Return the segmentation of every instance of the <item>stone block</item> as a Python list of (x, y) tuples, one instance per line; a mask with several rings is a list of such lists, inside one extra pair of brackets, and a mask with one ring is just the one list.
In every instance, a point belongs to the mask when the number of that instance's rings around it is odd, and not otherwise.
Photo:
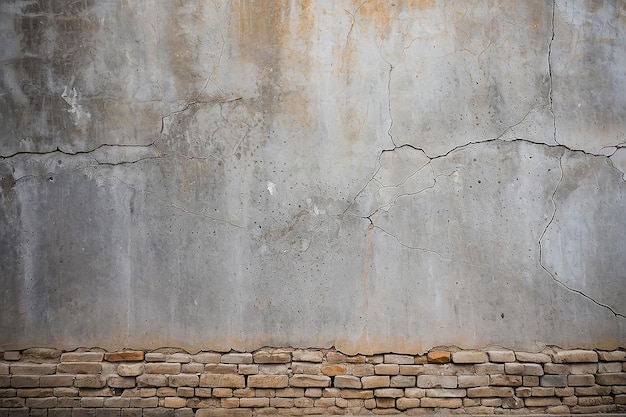
[(504, 369), (506, 374), (515, 375), (522, 375), (524, 371), (524, 364), (515, 362), (511, 363), (505, 363), (504, 365)]
[(515, 395), (519, 397), (530, 397), (532, 394), (532, 388), (530, 387), (519, 387), (515, 388)]
[(595, 385), (595, 375), (568, 375), (567, 380), (567, 384), (572, 387), (591, 386)]
[(107, 378), (107, 385), (113, 388), (131, 388), (135, 386), (136, 382), (134, 377), (111, 376)]
[(596, 374), (598, 371), (598, 363), (574, 363), (569, 365), (570, 369), (569, 373), (574, 374)]
[(552, 361), (549, 355), (541, 353), (519, 352), (515, 352), (516, 360), (520, 362), (543, 363), (547, 363)]
[(165, 353), (157, 352), (148, 352), (150, 353), (145, 353), (144, 358), (145, 362), (165, 362), (165, 357), (166, 357)]
[(185, 407), (187, 402), (186, 398), (176, 397), (165, 397), (164, 400), (164, 406), (167, 408), (181, 408)]
[(253, 358), (251, 353), (236, 353), (235, 352), (231, 353), (223, 354), (220, 359), (221, 363), (234, 364), (249, 364), (253, 363)]
[(347, 374), (361, 377), (364, 376), (370, 376), (374, 375), (374, 366), (376, 365), (370, 364), (348, 364), (346, 372)]
[(398, 388), (415, 387), (416, 385), (416, 376), (415, 376), (396, 375), (398, 376), (392, 376), (390, 382), (390, 387), (394, 388)]
[(396, 406), (399, 410), (403, 411), (409, 409), (416, 408), (420, 407), (420, 399), (418, 398), (398, 398), (396, 401)]
[(596, 385), (588, 387), (575, 387), (575, 396), (599, 396), (608, 395), (612, 392), (612, 388), (609, 386), (605, 386)]
[(139, 387), (159, 387), (167, 385), (167, 378), (165, 375), (157, 374), (143, 374), (135, 378), (136, 382)]
[(379, 375), (377, 376), (365, 376), (361, 378), (362, 387), (366, 389), (373, 388), (384, 388), (390, 386), (390, 376), (385, 376)]
[(598, 356), (595, 351), (587, 350), (566, 350), (562, 351), (559, 351), (552, 353), (552, 362), (559, 364), (564, 363), (570, 363), (593, 362), (598, 362)]
[(50, 348), (30, 348), (23, 351), (22, 356), (22, 360), (26, 362), (37, 363), (58, 363), (62, 352), (61, 350)]
[(268, 350), (260, 350), (253, 353), (253, 363), (266, 364), (287, 363), (291, 362), (291, 352), (286, 350), (278, 349), (272, 349)]
[(466, 389), (426, 389), (426, 397), (449, 398), (462, 398), (466, 396)]
[(302, 374), (298, 375), (295, 375), (289, 378), (289, 386), (296, 387), (329, 387), (331, 382), (330, 377), (323, 375), (311, 375)]
[(323, 352), (316, 350), (294, 350), (292, 354), (293, 361), (309, 362), (321, 363), (323, 360)]
[(542, 365), (538, 364), (530, 363), (525, 363), (523, 366), (523, 370), (522, 375), (529, 376), (540, 376), (544, 375), (544, 371)]
[(310, 408), (314, 406), (314, 400), (310, 398), (305, 398), (301, 397), (299, 398), (295, 398), (294, 401), (294, 405), (295, 407), (304, 408)]
[(255, 396), (258, 397), (266, 397), (270, 398), (276, 396), (278, 392), (290, 390), (296, 391), (300, 391), (302, 393), (301, 394), (297, 396), (303, 396), (304, 389), (300, 388), (292, 388), (286, 387), (288, 388), (281, 388), (277, 389), (271, 388), (256, 388), (255, 391)]
[(598, 365), (598, 373), (618, 373), (622, 371), (623, 366), (622, 362), (600, 362)]
[(489, 386), (489, 375), (458, 375), (458, 388), (469, 388), (474, 387)]
[(563, 388), (556, 388), (554, 389), (555, 393), (556, 396), (561, 397), (566, 397), (574, 395), (574, 387), (565, 387)]
[(474, 367), (476, 375), (481, 375), (500, 374), (505, 373), (505, 369), (504, 364), (500, 363), (496, 364), (492, 363), (485, 363), (481, 364), (475, 364)]
[(231, 388), (214, 388), (212, 392), (213, 392), (213, 396), (217, 398), (228, 398), (233, 396), (233, 389)]
[(57, 397), (46, 397), (44, 398), (26, 398), (26, 407), (31, 408), (55, 408), (57, 404)]
[(269, 407), (270, 403), (270, 399), (268, 398), (240, 398), (239, 401), (239, 406), (243, 408), (258, 408)]
[(398, 398), (404, 396), (404, 390), (396, 388), (379, 388), (374, 390), (374, 395), (375, 397), (379, 397)]
[(322, 366), (321, 371), (321, 373), (328, 376), (332, 376), (341, 375), (345, 374), (346, 368), (346, 366), (342, 364), (331, 364), (333, 365), (328, 365)]
[(497, 350), (492, 351), (488, 351), (487, 354), (490, 362), (496, 363), (500, 363), (515, 362), (516, 358), (514, 352), (509, 350)]
[(524, 399), (524, 403), (526, 407), (541, 407), (554, 406), (561, 405), (561, 400), (556, 397), (529, 397)]
[(40, 377), (40, 387), (69, 387), (73, 386), (74, 382), (74, 375), (45, 375)]
[(79, 396), (82, 397), (109, 397), (113, 396), (112, 392), (110, 388), (106, 387), (107, 388), (79, 388)]
[(155, 362), (157, 363), (147, 363), (145, 366), (145, 374), (167, 374), (171, 375), (180, 373), (181, 368), (181, 364), (179, 363)]
[[(301, 362), (293, 362), (291, 367), (294, 374), (305, 374), (316, 375), (321, 373), (322, 369), (322, 364), (317, 363)], [(265, 373), (270, 373), (287, 374), (287, 365), (280, 365), (281, 368), (275, 371), (271, 369), (275, 369), (276, 365), (261, 365), (260, 372)], [(325, 365), (328, 366), (346, 366), (344, 365)]]
[(452, 362), (456, 363), (465, 364), (475, 364), (487, 362), (487, 355), (485, 352), (475, 351), (461, 351), (457, 352), (452, 352)]
[(385, 354), (384, 356), (383, 354), (383, 362), (389, 364), (404, 364), (408, 365), (416, 363), (415, 362), (415, 360), (413, 356), (409, 355), (389, 354)]
[(376, 407), (380, 409), (383, 408), (394, 408), (395, 406), (395, 399), (393, 398), (387, 398), (384, 397), (380, 398), (376, 398)]
[(98, 374), (102, 371), (102, 366), (100, 363), (92, 362), (71, 362), (69, 363), (62, 363), (58, 364), (57, 369), (57, 373), (80, 374)]
[(405, 391), (405, 396), (408, 398), (421, 398), (425, 396), (425, 389), (421, 388), (406, 388)]
[(366, 390), (346, 389), (341, 389), (341, 395), (340, 393), (341, 398), (348, 399), (364, 399), (373, 398), (374, 394), (373, 390)]
[(194, 374), (180, 374), (176, 375), (172, 375), (168, 377), (168, 385), (172, 387), (197, 387), (199, 384), (199, 376)]
[(501, 407), (504, 409), (520, 409), (524, 407), (524, 400), (520, 398), (516, 397), (508, 397), (506, 398), (502, 398), (502, 402)]
[(10, 365), (10, 373), (14, 375), (52, 375), (56, 373), (57, 365), (55, 364), (31, 364), (18, 363)]
[(156, 408), (152, 408), (154, 409), (148, 409), (143, 411), (143, 417), (175, 417), (174, 410), (175, 409)]
[(200, 376), (200, 387), (214, 387), (237, 388), (245, 388), (245, 377), (241, 375), (233, 374), (217, 374), (205, 373)]
[(284, 408), (290, 407), (294, 407), (294, 399), (292, 398), (287, 398), (278, 397), (274, 398), (269, 398), (269, 404), (271, 407)]
[(546, 387), (563, 387), (567, 386), (567, 375), (545, 375), (540, 377), (540, 385)]
[(462, 407), (462, 398), (437, 398), (425, 397), (420, 400), (420, 406), (424, 408), (446, 408), (453, 409)]
[(70, 387), (55, 387), (57, 388), (53, 388), (53, 396), (58, 397), (75, 397), (79, 396), (79, 390), (78, 388)]
[(16, 395), (23, 398), (32, 397), (50, 397), (54, 396), (52, 388), (24, 388), (17, 390)]
[(571, 373), (571, 367), (570, 365), (562, 364), (546, 363), (543, 367), (545, 374), (567, 374)]
[(194, 417), (194, 413), (193, 409), (189, 408), (182, 408), (175, 410), (175, 412), (174, 417)]
[(192, 356), (193, 361), (195, 362), (207, 364), (208, 363), (219, 363), (221, 358), (221, 354), (214, 352), (201, 352)]
[(399, 365), (397, 364), (388, 364), (384, 363), (382, 364), (378, 364), (374, 366), (374, 371), (376, 375), (397, 375), (399, 372)]
[(110, 398), (105, 398), (103, 402), (104, 407), (109, 408), (126, 408), (130, 407), (130, 398), (118, 397), (108, 397)]
[(12, 408), (23, 407), (25, 406), (25, 399), (23, 398), (4, 398), (0, 399), (0, 407)]
[(288, 386), (289, 380), (287, 375), (252, 375), (248, 377), (248, 386), (254, 388), (284, 388)]
[(258, 374), (259, 372), (259, 366), (256, 364), (239, 364), (238, 367), (238, 373), (241, 375), (251, 375)]
[(483, 398), (481, 401), (481, 405), (486, 406), (497, 407), (501, 407), (501, 406), (503, 402), (501, 398)]
[[(289, 387), (287, 388), (277, 389), (274, 394), (278, 397), (295, 398), (304, 396), (304, 389), (302, 388), (295, 388)], [(258, 395), (256, 396), (260, 396), (262, 395)]]
[(477, 387), (473, 388), (467, 388), (467, 396), (471, 398), (496, 397), (510, 397), (514, 395), (514, 389), (510, 387)]
[(523, 385), (526, 386), (531, 387), (538, 386), (540, 385), (540, 381), (538, 376), (523, 376)]
[(100, 352), (68, 352), (61, 354), (60, 358), (61, 362), (101, 362), (104, 357), (104, 353)]
[(305, 392), (305, 396), (308, 397), (312, 397), (317, 398), (322, 397), (323, 388), (318, 388), (314, 387), (312, 388), (306, 388)]
[(331, 351), (326, 354), (326, 358), (327, 362), (331, 364), (344, 363), (350, 363), (354, 364), (361, 363), (366, 363), (366, 358), (362, 355), (356, 355), (350, 356), (337, 352)]
[(40, 380), (40, 376), (22, 375), (12, 376), (10, 380), (11, 387), (16, 388), (20, 388), (39, 387)]
[(171, 363), (181, 363), (179, 364), (187, 363), (191, 362), (192, 358), (190, 354), (179, 352), (178, 353), (166, 354), (165, 361)]
[(117, 367), (117, 372), (120, 376), (127, 377), (140, 376), (144, 371), (144, 363), (137, 363), (135, 364), (119, 364)]
[(450, 376), (428, 375), (419, 375), (417, 378), (417, 386), (420, 388), (457, 388), (458, 380), (456, 376)]
[(597, 352), (599, 360), (604, 361), (618, 361), (625, 362), (626, 360), (626, 351), (616, 350), (614, 351), (599, 351)]
[(551, 396), (549, 397), (555, 396), (555, 388), (553, 387), (532, 387), (532, 396), (536, 397), (540, 397)]
[(210, 408), (204, 408), (196, 411), (196, 417), (252, 417), (252, 409), (248, 408), (232, 409)]
[(402, 375), (411, 375), (416, 376), (424, 373), (425, 367), (424, 369), (424, 365), (400, 365), (399, 368), (399, 374)]
[(349, 388), (358, 389), (362, 388), (361, 379), (357, 377), (350, 375), (339, 375), (334, 378), (333, 385), (338, 388)]
[(522, 375), (511, 375), (499, 374), (489, 375), (489, 385), (494, 386), (513, 386), (513, 387), (522, 385)]
[(125, 351), (113, 352), (104, 354), (104, 360), (111, 362), (126, 362), (143, 361), (145, 355), (143, 351), (135, 350), (123, 350)]
[(430, 363), (449, 363), (451, 358), (451, 356), (450, 352), (440, 351), (432, 351), (427, 353), (427, 361)]
[(106, 377), (102, 375), (77, 375), (75, 378), (74, 385), (79, 388), (101, 388), (105, 386), (107, 381)]
[(616, 373), (598, 374), (595, 376), (597, 385), (626, 385), (626, 372), (620, 372), (622, 373)]
[(5, 361), (19, 361), (22, 357), (22, 356), (21, 352), (17, 351), (6, 351), (3, 353), (3, 357)]
[(336, 399), (334, 398), (316, 398), (314, 401), (314, 406), (317, 407), (331, 407), (336, 405)]
[(121, 409), (121, 417), (142, 417), (143, 414), (142, 409), (134, 408), (129, 408), (125, 409)]
[[(240, 365), (234, 364), (223, 364), (208, 364), (204, 365), (204, 371), (208, 373), (219, 374), (237, 374)], [(243, 364), (244, 365), (257, 366), (257, 370), (259, 365)]]

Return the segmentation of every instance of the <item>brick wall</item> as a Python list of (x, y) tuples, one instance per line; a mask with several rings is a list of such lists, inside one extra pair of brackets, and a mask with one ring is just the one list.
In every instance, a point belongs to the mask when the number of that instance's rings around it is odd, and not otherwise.
[(470, 351), (432, 351), (425, 355), (380, 354), (348, 356), (334, 350), (266, 348), (250, 353), (202, 352), (195, 354), (165, 350), (148, 352), (131, 350), (116, 352), (82, 349), (68, 353), (53, 349), (33, 348), (22, 351), (0, 351), (0, 416), (146, 416), (196, 417), (223, 416), (338, 414), (403, 414), (410, 415), (438, 412), (482, 414), (505, 414), (538, 413), (561, 414), (626, 412), (626, 354), (624, 350), (608, 351), (547, 349), (540, 353), (518, 352), (507, 350)]

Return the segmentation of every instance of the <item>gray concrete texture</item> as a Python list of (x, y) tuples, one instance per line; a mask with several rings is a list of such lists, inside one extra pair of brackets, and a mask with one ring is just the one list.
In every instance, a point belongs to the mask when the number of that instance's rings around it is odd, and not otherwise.
[(626, 1), (458, 1), (412, 0), (232, 1), (4, 0), (0, 6), (0, 348), (100, 346), (107, 349), (173, 346), (189, 349), (250, 350), (263, 346), (332, 347), (348, 353), (398, 352), (417, 353), (442, 345), (476, 348), (495, 345), (536, 351), (544, 346), (614, 348), (626, 344), (626, 148)]

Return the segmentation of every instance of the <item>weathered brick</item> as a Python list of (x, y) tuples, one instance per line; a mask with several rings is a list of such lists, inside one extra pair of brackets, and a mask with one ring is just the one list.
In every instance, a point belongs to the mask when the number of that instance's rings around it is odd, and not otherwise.
[(514, 389), (510, 387), (476, 387), (474, 388), (467, 388), (467, 396), (471, 398), (481, 397), (509, 397), (514, 395)]
[(136, 378), (136, 382), (139, 387), (159, 387), (167, 385), (167, 378), (165, 375), (157, 374), (142, 374)]
[[(299, 388), (287, 387), (288, 388), (284, 388), (275, 390), (275, 396), (278, 397), (286, 397), (291, 398), (302, 397), (304, 394), (304, 390), (303, 388)], [(256, 395), (259, 396), (261, 395)]]
[(330, 377), (322, 375), (311, 375), (302, 374), (298, 375), (295, 375), (289, 378), (289, 386), (296, 387), (329, 387), (331, 381)]
[(12, 388), (18, 388), (39, 387), (40, 376), (21, 375), (19, 376), (12, 376), (10, 380)]
[(492, 363), (485, 363), (481, 364), (474, 364), (475, 374), (480, 375), (500, 374), (505, 373), (505, 368), (504, 364), (500, 363), (496, 364)]
[(69, 387), (73, 386), (74, 382), (74, 375), (44, 375), (40, 377), (40, 387)]
[(568, 375), (567, 380), (567, 384), (574, 387), (585, 386), (593, 386), (595, 383), (595, 375)]
[(489, 376), (489, 385), (494, 386), (522, 386), (522, 376), (518, 375), (511, 375), (495, 374)]
[(121, 410), (117, 409), (97, 409), (96, 412), (96, 417), (120, 417), (121, 415)]
[(620, 395), (616, 395), (615, 398), (615, 404), (622, 405), (626, 405), (626, 395), (622, 394)]
[(130, 407), (145, 408), (153, 408), (158, 406), (158, 398), (156, 397), (147, 397), (143, 398), (130, 398)]
[(563, 387), (567, 386), (567, 375), (545, 375), (540, 378), (540, 385), (546, 387)]
[(451, 358), (450, 352), (438, 351), (432, 351), (427, 353), (427, 361), (430, 363), (449, 363)]
[(485, 386), (489, 384), (489, 375), (458, 375), (458, 388), (467, 388)]
[(304, 388), (291, 388), (287, 387), (289, 388), (281, 388), (277, 389), (271, 388), (256, 388), (255, 391), (255, 396), (258, 397), (267, 397), (269, 398), (277, 396), (279, 392), (288, 390), (292, 390), (302, 392), (297, 396), (302, 396), (304, 392)]
[(515, 395), (519, 397), (530, 397), (532, 394), (532, 388), (530, 387), (519, 387), (515, 388)]
[(524, 399), (524, 403), (526, 407), (539, 407), (554, 406), (561, 405), (561, 400), (556, 397), (529, 397)]
[(515, 397), (505, 397), (507, 398), (502, 398), (502, 402), (501, 407), (504, 409), (520, 409), (524, 407), (524, 403), (523, 399)]
[(136, 350), (123, 350), (125, 351), (113, 352), (104, 354), (104, 360), (111, 362), (123, 362), (144, 361), (144, 352)]
[(165, 362), (165, 357), (166, 357), (165, 353), (157, 352), (149, 352), (144, 354), (144, 360), (147, 362)]
[(232, 409), (208, 408), (204, 408), (196, 411), (196, 417), (252, 417), (252, 409), (248, 408)]
[(362, 376), (374, 376), (374, 366), (376, 365), (370, 364), (348, 364), (346, 372), (347, 374), (361, 377)]
[(546, 354), (541, 353), (519, 352), (515, 352), (516, 357), (517, 361), (521, 362), (542, 363), (547, 363), (551, 361), (550, 356)]
[(411, 375), (416, 376), (424, 373), (424, 365), (400, 365), (399, 368), (399, 373), (402, 375)]
[(312, 362), (321, 363), (323, 359), (323, 352), (315, 350), (296, 350), (292, 352), (293, 361)]
[(398, 398), (396, 401), (396, 406), (399, 410), (403, 411), (409, 409), (416, 408), (420, 407), (420, 399), (418, 398)]
[(111, 389), (108, 387), (104, 387), (106, 388), (79, 388), (79, 396), (82, 397), (109, 397), (113, 396)]
[[(239, 365), (235, 364), (207, 364), (204, 366), (204, 370), (208, 373), (219, 374), (237, 374)], [(246, 364), (249, 365), (251, 364)]]
[(254, 388), (283, 388), (288, 386), (289, 380), (287, 375), (252, 375), (248, 377), (248, 386)]
[(195, 362), (207, 364), (208, 363), (219, 363), (221, 358), (221, 354), (214, 352), (201, 352), (192, 356), (192, 357)]
[(178, 352), (176, 353), (166, 354), (165, 361), (169, 363), (187, 363), (191, 362), (192, 358), (191, 355), (190, 355), (186, 353)]
[(286, 350), (278, 349), (271, 349), (269, 350), (260, 350), (253, 353), (253, 362), (266, 364), (267, 363), (287, 363), (291, 362), (291, 352)]
[[(321, 373), (323, 365), (318, 363), (300, 362), (293, 362), (291, 367), (294, 374), (305, 374), (316, 375)], [(287, 374), (287, 365), (280, 365), (281, 368), (274, 371), (271, 369), (276, 369), (276, 365), (262, 365), (261, 372), (268, 373)], [(343, 365), (325, 365), (328, 366), (345, 366)], [(275, 368), (267, 368), (270, 366)]]
[(485, 352), (475, 351), (461, 351), (457, 352), (452, 352), (452, 362), (457, 363), (467, 364), (471, 364), (482, 363), (487, 362), (487, 355)]
[(466, 389), (426, 389), (426, 397), (449, 398), (462, 398), (466, 396)]
[(3, 355), (4, 360), (7, 361), (17, 361), (21, 359), (22, 357), (21, 352), (17, 351), (5, 351)]
[(316, 398), (322, 397), (323, 388), (311, 387), (313, 388), (306, 388), (305, 392), (305, 396), (307, 397), (311, 397)]
[(596, 396), (609, 395), (612, 391), (610, 386), (605, 386), (596, 385), (588, 387), (575, 387), (575, 396)]
[(604, 361), (619, 361), (623, 362), (626, 361), (626, 351), (617, 350), (615, 351), (599, 351), (597, 352), (599, 360)]
[(10, 365), (10, 370), (11, 374), (16, 375), (51, 375), (56, 373), (57, 365), (53, 364), (29, 364), (17, 363)]
[(544, 371), (542, 365), (538, 364), (530, 363), (525, 363), (523, 366), (523, 370), (522, 375), (535, 376), (540, 376), (544, 375)]
[(62, 352), (60, 350), (51, 348), (31, 348), (25, 350), (22, 355), (22, 360), (26, 362), (37, 363), (58, 363)]
[(544, 370), (546, 374), (567, 374), (571, 373), (571, 367), (570, 365), (562, 364), (546, 363), (543, 367), (543, 371)]
[(81, 388), (101, 388), (105, 386), (107, 381), (106, 377), (102, 375), (77, 375), (74, 382), (74, 386)]
[[(25, 399), (23, 398), (4, 398), (0, 399), (0, 407), (12, 408), (23, 407), (25, 406)], [(28, 413), (25, 415), (28, 416)]]
[(192, 374), (179, 374), (177, 375), (173, 375), (169, 376), (168, 381), (169, 386), (174, 387), (180, 387), (184, 386), (189, 387), (195, 387), (199, 385), (199, 376)]
[(222, 355), (220, 360), (222, 363), (239, 364), (243, 363), (248, 364), (253, 363), (253, 358), (251, 353), (228, 353)]
[(328, 365), (322, 366), (321, 371), (321, 373), (328, 376), (332, 376), (341, 375), (345, 374), (346, 368), (346, 366), (342, 364), (331, 364), (333, 365)]
[(414, 357), (410, 355), (389, 354), (385, 354), (384, 356), (383, 354), (383, 361), (384, 363), (393, 364), (405, 364), (407, 365), (414, 364)]
[(364, 389), (375, 388), (382, 388), (390, 386), (390, 376), (385, 376), (380, 375), (376, 376), (366, 376), (361, 378), (362, 385)]
[(357, 355), (351, 356), (345, 355), (339, 352), (335, 352), (331, 351), (326, 354), (326, 358), (327, 362), (331, 364), (344, 363), (366, 363), (366, 358), (362, 355)]
[(532, 396), (539, 397), (540, 397), (551, 396), (549, 397), (555, 396), (555, 388), (553, 387), (532, 387)]
[(31, 408), (52, 408), (56, 407), (57, 403), (57, 397), (47, 397), (43, 398), (26, 398), (26, 407)]
[(523, 376), (523, 385), (526, 386), (530, 387), (539, 386), (540, 384), (539, 377), (537, 376)]
[(375, 397), (400, 398), (399, 397), (405, 396), (404, 395), (404, 391), (403, 389), (395, 388), (379, 388), (374, 390), (374, 393)]
[(397, 375), (399, 372), (399, 365), (395, 364), (390, 364), (382, 363), (384, 364), (379, 364), (375, 365), (374, 370), (376, 375)]
[(259, 366), (255, 364), (239, 364), (238, 367), (238, 373), (241, 375), (251, 375), (258, 374), (259, 370)]
[(515, 362), (511, 363), (505, 363), (504, 365), (504, 369), (506, 374), (515, 375), (522, 375), (524, 370), (524, 364)]
[(334, 378), (334, 386), (338, 388), (349, 388), (358, 389), (362, 388), (362, 386), (360, 378), (350, 375), (339, 375)]
[(113, 388), (132, 388), (137, 384), (134, 377), (111, 376), (107, 378), (107, 385)]
[(420, 402), (421, 407), (428, 408), (446, 408), (453, 409), (462, 407), (462, 398), (439, 398), (423, 397)]
[(595, 351), (585, 350), (565, 350), (552, 353), (552, 361), (555, 363), (570, 363), (593, 362), (598, 362), (598, 356)]
[(92, 362), (71, 362), (69, 363), (60, 363), (57, 367), (57, 373), (80, 374), (100, 374), (102, 367), (100, 363)]
[(177, 387), (176, 390), (176, 396), (181, 397), (187, 398), (194, 397), (195, 393), (195, 389), (192, 387)]
[(61, 362), (101, 362), (104, 357), (104, 353), (100, 352), (67, 352), (62, 354), (60, 358)]
[(597, 373), (598, 369), (598, 363), (574, 363), (569, 365), (570, 369), (569, 373), (574, 374), (593, 374)]
[(155, 363), (147, 363), (145, 366), (145, 374), (176, 374), (180, 373), (181, 367), (181, 363), (176, 363), (159, 362)]
[(187, 402), (186, 398), (176, 397), (165, 397), (164, 400), (164, 407), (169, 408), (181, 408), (185, 407)]
[(268, 407), (270, 403), (270, 399), (268, 398), (240, 398), (240, 407), (247, 408), (257, 408)]
[(0, 389), (0, 398), (6, 398), (15, 397), (17, 393), (17, 390), (13, 388), (3, 388), (5, 389)]
[(561, 388), (555, 388), (555, 395), (559, 397), (566, 397), (574, 395), (574, 388), (572, 387), (565, 387)]
[(373, 398), (374, 394), (373, 390), (367, 390), (347, 389), (341, 389), (341, 398), (350, 399), (364, 399)]
[(116, 397), (110, 397), (104, 399), (103, 406), (106, 408), (126, 408), (130, 407), (130, 398)]
[(618, 408), (614, 405), (601, 405), (599, 406), (574, 406), (569, 409), (572, 414), (588, 414), (609, 413), (614, 413)]
[(0, 376), (0, 387), (2, 387), (2, 388), (11, 386), (11, 377), (9, 376)]
[(623, 368), (622, 362), (600, 362), (598, 365), (598, 373), (618, 373), (622, 371), (622, 366)]
[(215, 374), (205, 373), (200, 376), (200, 387), (214, 387), (237, 388), (245, 388), (245, 377), (241, 375), (233, 374)]
[(144, 371), (144, 363), (137, 363), (135, 364), (119, 364), (117, 367), (117, 373), (121, 376), (127, 377), (131, 377), (141, 375)]
[(498, 363), (515, 362), (515, 352), (508, 350), (501, 350), (497, 351), (487, 351), (488, 357), (490, 362)]
[(393, 398), (387, 398), (381, 397), (383, 398), (376, 398), (376, 406), (380, 411), (380, 409), (389, 408), (394, 408), (395, 406), (395, 399)]
[(424, 375), (419, 375), (417, 378), (417, 386), (421, 388), (457, 388), (457, 377), (455, 376)]
[(416, 377), (414, 376), (396, 375), (397, 376), (392, 376), (390, 382), (390, 387), (395, 388), (415, 387), (416, 385)]
[(502, 403), (502, 398), (483, 398), (481, 401), (481, 405), (483, 406), (500, 407), (501, 407)]
[(336, 402), (336, 398), (316, 398), (314, 401), (314, 406), (317, 407), (330, 407), (335, 406)]

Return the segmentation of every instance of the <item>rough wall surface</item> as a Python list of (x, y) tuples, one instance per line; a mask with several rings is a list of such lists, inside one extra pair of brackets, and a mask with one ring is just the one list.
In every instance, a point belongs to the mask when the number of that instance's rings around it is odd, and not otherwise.
[(0, 349), (48, 346), (68, 350), (81, 346), (150, 349), (173, 345), (194, 352), (205, 349), (252, 351), (263, 346), (336, 348), (344, 353), (420, 353), (442, 344), (474, 349), (498, 344), (512, 349), (537, 350), (545, 347), (614, 349), (626, 343), (626, 213), (624, 172), (626, 168), (626, 3), (619, 1), (337, 1), (218, 1), (8, 0), (0, 3), (0, 289)]

